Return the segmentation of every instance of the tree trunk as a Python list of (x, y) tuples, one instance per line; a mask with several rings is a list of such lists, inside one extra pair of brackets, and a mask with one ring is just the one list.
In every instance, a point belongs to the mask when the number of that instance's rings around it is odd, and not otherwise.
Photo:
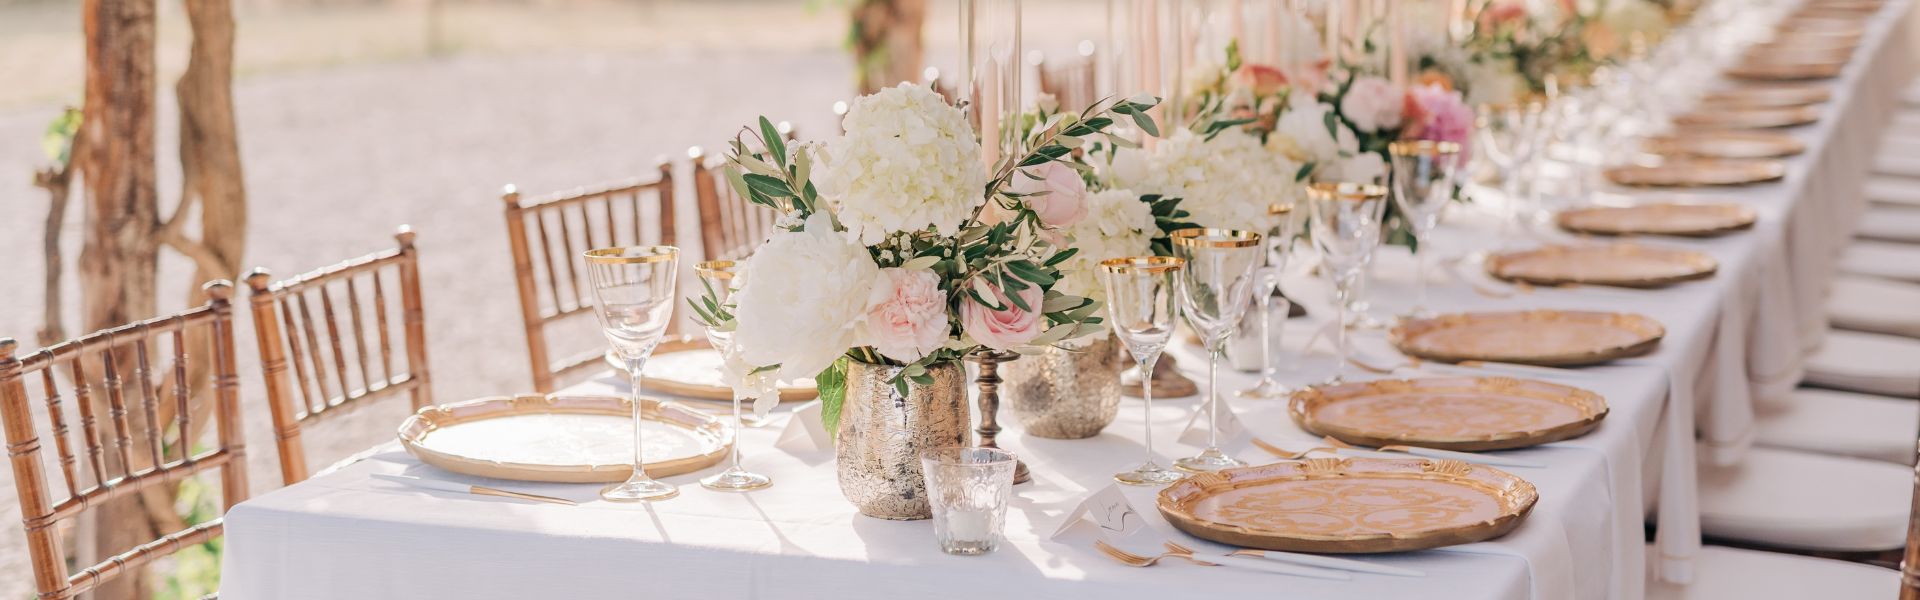
[[(80, 261), (83, 327), (87, 330), (103, 329), (154, 315), (155, 305), (157, 203), (155, 178), (154, 111), (155, 83), (155, 0), (83, 0), (82, 14), (86, 51), (85, 103), (79, 148), (85, 187), (86, 230)], [(124, 551), (153, 536), (148, 516), (136, 498), (109, 503), (96, 516), (97, 548), (103, 553)], [(139, 576), (116, 578), (96, 591), (95, 598), (114, 599), (145, 597)]]
[(922, 28), (925, 20), (926, 0), (860, 0), (852, 12), (852, 39), (861, 94), (868, 94), (904, 81), (918, 82), (923, 64)]

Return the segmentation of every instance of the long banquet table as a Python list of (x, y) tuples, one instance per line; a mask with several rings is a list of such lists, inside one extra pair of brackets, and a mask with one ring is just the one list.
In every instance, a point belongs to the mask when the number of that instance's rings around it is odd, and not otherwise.
[[(1824, 328), (1823, 299), (1832, 263), (1862, 207), (1860, 180), (1909, 70), (1909, 50), (1898, 31), (1909, 4), (1896, 0), (1884, 7), (1817, 124), (1790, 131), (1809, 145), (1805, 154), (1789, 159), (1785, 181), (1751, 187), (1677, 192), (1606, 190), (1635, 200), (1677, 197), (1731, 201), (1753, 207), (1761, 217), (1754, 230), (1714, 239), (1649, 241), (1707, 252), (1721, 263), (1716, 277), (1663, 289), (1543, 288), (1502, 299), (1477, 294), (1455, 277), (1433, 276), (1432, 303), (1439, 311), (1562, 308), (1638, 312), (1666, 324), (1667, 338), (1653, 355), (1577, 370), (1406, 364), (1376, 331), (1357, 334), (1356, 347), (1367, 362), (1406, 367), (1395, 376), (1476, 374), (1530, 377), (1589, 389), (1605, 396), (1612, 412), (1590, 436), (1502, 454), (1544, 464), (1546, 468), (1502, 467), (1537, 484), (1541, 500), (1520, 529), (1492, 542), (1364, 559), (1425, 571), (1421, 579), (1359, 574), (1350, 581), (1330, 581), (1188, 565), (1135, 568), (1111, 562), (1081, 537), (1049, 538), (1069, 509), (1140, 458), (1143, 417), (1137, 400), (1124, 403), (1119, 419), (1094, 439), (1067, 441), (1026, 437), (1009, 413), (1000, 442), (1030, 463), (1035, 481), (1017, 487), (1000, 551), (981, 557), (948, 556), (937, 551), (930, 522), (889, 522), (859, 516), (837, 491), (830, 451), (791, 451), (773, 448), (787, 417), (740, 435), (750, 466), (775, 478), (774, 487), (741, 495), (700, 489), (697, 474), (672, 477), (682, 496), (661, 503), (617, 504), (597, 500), (597, 486), (487, 481), (426, 467), (391, 442), (323, 475), (243, 502), (228, 512), (221, 595), (228, 599), (613, 597), (760, 598), (854, 597), (975, 598), (982, 596), (1124, 598), (1189, 597), (1200, 592), (1224, 597), (1357, 598), (1589, 599), (1642, 597), (1647, 572), (1674, 583), (1690, 579), (1689, 560), (1700, 544), (1694, 461), (1736, 465), (1751, 439), (1754, 404), (1782, 401)], [(374, 480), (374, 473), (403, 473), (434, 479), (507, 487), (581, 501), (576, 508), (426, 491)], [(1249, 430), (1267, 441), (1295, 450), (1318, 445), (1287, 418), (1283, 401), (1235, 399), (1229, 402)], [(1297, 319), (1287, 325), (1290, 365), (1281, 373), (1290, 385), (1318, 380), (1334, 365), (1323, 340), (1303, 350), (1319, 323)], [(1380, 254), (1371, 293), (1380, 315), (1404, 310), (1412, 294), (1412, 261), (1402, 249)], [(1493, 247), (1498, 224), (1471, 211), (1456, 211), (1434, 246), (1444, 257)], [(1175, 441), (1199, 400), (1191, 397), (1158, 400), (1150, 418), (1161, 455), (1180, 456), (1198, 449)], [(1154, 512), (1154, 489), (1122, 488), (1150, 523), (1139, 539), (1171, 539), (1217, 551), (1225, 548), (1178, 533)], [(1320, 281), (1297, 268), (1283, 286), (1321, 318), (1331, 313)], [(1192, 348), (1177, 348), (1180, 366), (1204, 386), (1205, 360)], [(1222, 368), (1222, 390), (1250, 387), (1253, 376)], [(618, 383), (595, 380), (567, 392), (623, 392)], [(1658, 537), (1650, 547), (1643, 535), (1657, 508)], [(1240, 459), (1268, 461), (1258, 450), (1241, 448)]]

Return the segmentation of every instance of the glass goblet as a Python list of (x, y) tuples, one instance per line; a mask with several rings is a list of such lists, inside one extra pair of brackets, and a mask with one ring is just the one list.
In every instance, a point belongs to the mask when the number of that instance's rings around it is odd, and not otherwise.
[(601, 490), (602, 498), (611, 501), (663, 500), (676, 496), (679, 490), (673, 485), (650, 478), (644, 470), (644, 415), (642, 395), (643, 365), (667, 331), (676, 299), (675, 281), (678, 268), (678, 249), (670, 246), (636, 246), (587, 250), (584, 256), (602, 330), (616, 354), (625, 363), (631, 385), (630, 395), (633, 426), (633, 463), (630, 478)]
[(1358, 278), (1371, 260), (1374, 249), (1380, 241), (1387, 194), (1385, 187), (1369, 184), (1337, 183), (1320, 183), (1309, 186), (1307, 197), (1312, 216), (1310, 228), (1311, 237), (1323, 260), (1323, 266), (1334, 283), (1335, 290), (1336, 324), (1335, 329), (1339, 360), (1328, 382), (1337, 383), (1344, 380), (1351, 354), (1349, 336), (1345, 328), (1347, 306)]
[[(1261, 379), (1255, 386), (1238, 392), (1241, 397), (1265, 399), (1284, 397), (1292, 391), (1276, 379), (1277, 363), (1273, 349), (1274, 341), (1271, 311), (1279, 280), (1284, 272), (1293, 234), (1293, 206), (1289, 204), (1274, 204), (1269, 206), (1269, 215), (1277, 219), (1277, 224), (1265, 237), (1266, 246), (1265, 263), (1256, 270), (1254, 298), (1259, 323), (1261, 346)], [(1280, 309), (1284, 315), (1292, 306), (1282, 297)]]
[(1253, 292), (1256, 268), (1263, 262), (1262, 234), (1237, 230), (1205, 228), (1179, 230), (1172, 234), (1174, 254), (1188, 263), (1181, 275), (1181, 305), (1186, 321), (1201, 337), (1209, 352), (1209, 383), (1207, 393), (1209, 428), (1207, 446), (1200, 454), (1175, 461), (1175, 466), (1186, 471), (1207, 472), (1245, 465), (1218, 448), (1219, 413), (1225, 400), (1218, 387), (1217, 369), (1230, 334), (1243, 317)]
[[(740, 460), (740, 447), (742, 443), (739, 434), (747, 427), (743, 414), (741, 397), (736, 393), (731, 401), (735, 426), (735, 438), (729, 453), (729, 466), (723, 471), (700, 480), (702, 487), (722, 491), (745, 491), (763, 488), (772, 484), (771, 478), (745, 469)], [(742, 265), (734, 261), (707, 261), (696, 264), (696, 273), (705, 289), (706, 297), (710, 298), (716, 307), (726, 311)], [(709, 344), (724, 356), (730, 345), (732, 333), (709, 326), (704, 328)]]
[(1459, 163), (1460, 146), (1456, 143), (1443, 141), (1398, 141), (1390, 144), (1389, 149), (1392, 161), (1393, 196), (1415, 240), (1416, 278), (1416, 303), (1410, 314), (1415, 317), (1432, 316), (1428, 304), (1428, 286), (1427, 279), (1430, 254), (1430, 235), (1451, 199)]
[(1171, 483), (1181, 478), (1181, 474), (1160, 466), (1153, 448), (1152, 425), (1152, 375), (1155, 363), (1172, 338), (1176, 305), (1177, 274), (1185, 267), (1182, 259), (1170, 257), (1127, 257), (1104, 260), (1099, 265), (1100, 278), (1107, 293), (1107, 320), (1116, 336), (1140, 366), (1144, 413), (1146, 454), (1144, 462), (1133, 470), (1115, 474), (1114, 478), (1119, 482), (1132, 485), (1157, 485)]
[(1538, 103), (1513, 104), (1481, 106), (1479, 113), (1477, 130), (1485, 156), (1495, 165), (1501, 180), (1501, 193), (1507, 213), (1509, 234), (1516, 236), (1531, 234), (1532, 209), (1529, 202), (1531, 195), (1530, 172), (1538, 149), (1541, 109)]

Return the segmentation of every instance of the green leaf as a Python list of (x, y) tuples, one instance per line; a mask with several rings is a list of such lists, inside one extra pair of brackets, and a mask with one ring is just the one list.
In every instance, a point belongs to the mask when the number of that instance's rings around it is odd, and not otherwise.
[(793, 193), (790, 187), (784, 182), (774, 177), (752, 173), (743, 176), (750, 189), (772, 197), (793, 197)]
[[(1032, 312), (1032, 307), (1025, 302), (1018, 293), (1009, 293), (1007, 296), (1008, 301), (1015, 307), (1022, 311)], [(1026, 289), (1024, 284), (1019, 284), (1014, 280), (1008, 280), (1007, 282), (1010, 288), (1016, 285), (1022, 286), (1014, 291)]]
[(1043, 303), (1041, 313), (1054, 313), (1079, 307), (1086, 299), (1080, 297), (1053, 292), (1049, 292), (1048, 296)]
[(837, 428), (842, 412), (846, 390), (846, 382), (849, 366), (849, 357), (841, 356), (835, 362), (815, 376), (815, 380), (821, 405), (821, 417), (823, 426), (830, 437), (837, 437)]
[(1135, 124), (1144, 132), (1153, 137), (1160, 137), (1159, 131), (1152, 118), (1143, 111), (1138, 112), (1133, 112), (1131, 116)]
[(1079, 250), (1078, 248), (1070, 247), (1057, 253), (1044, 262), (1044, 266), (1053, 267), (1058, 265), (1066, 261), (1077, 254)]
[(770, 153), (774, 156), (776, 160), (783, 164), (787, 162), (786, 148), (784, 140), (770, 120), (762, 115), (759, 119), (759, 128), (764, 141)]
[[(1056, 278), (1041, 268), (1028, 261), (1020, 260), (1006, 263), (1007, 270), (1018, 278), (1043, 286), (1053, 284)], [(1022, 307), (1024, 311), (1027, 307)]]
[(940, 261), (940, 257), (933, 255), (917, 256), (901, 264), (899, 268), (906, 269), (928, 269)]
[(1311, 175), (1315, 169), (1316, 165), (1313, 161), (1309, 161), (1301, 165), (1294, 176), (1296, 181), (1306, 181)]

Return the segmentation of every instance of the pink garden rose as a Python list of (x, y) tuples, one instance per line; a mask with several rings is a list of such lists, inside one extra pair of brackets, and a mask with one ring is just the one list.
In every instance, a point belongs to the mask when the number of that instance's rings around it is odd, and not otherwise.
[(1288, 83), (1288, 78), (1282, 70), (1273, 66), (1249, 63), (1243, 65), (1232, 74), (1233, 87), (1248, 90), (1257, 97), (1273, 96), (1284, 90)]
[(1405, 95), (1400, 88), (1385, 78), (1370, 76), (1360, 76), (1353, 81), (1340, 101), (1339, 110), (1354, 126), (1358, 132), (1369, 133), (1396, 128), (1402, 123)]
[(1088, 211), (1086, 197), (1088, 193), (1084, 181), (1076, 170), (1058, 162), (1050, 162), (1025, 169), (1026, 174), (1013, 174), (1009, 187), (1010, 191), (1022, 194), (1040, 194), (1021, 197), (1046, 226), (1056, 228), (1068, 227), (1084, 218)]
[(1465, 160), (1470, 153), (1469, 145), (1475, 121), (1474, 111), (1467, 106), (1459, 93), (1436, 85), (1418, 86), (1408, 93), (1405, 108), (1407, 126), (1402, 133), (1403, 139), (1445, 141), (1457, 143), (1461, 146), (1461, 160)]
[[(1004, 310), (996, 311), (971, 300), (963, 301), (961, 311), (962, 323), (965, 333), (978, 343), (989, 348), (1004, 351), (1024, 345), (1039, 336), (1044, 331), (1040, 312), (1022, 310), (1010, 301), (1004, 291), (994, 287), (995, 302), (1003, 306)], [(1041, 290), (1036, 286), (1031, 286), (1017, 293), (1021, 300), (1030, 308), (1039, 309), (1043, 298)]]
[(940, 276), (927, 269), (882, 268), (869, 295), (863, 341), (888, 358), (907, 363), (913, 362), (940, 348), (947, 341), (949, 330), (946, 296), (939, 288)]
[(1477, 18), (1479, 25), (1488, 29), (1492, 29), (1501, 25), (1522, 20), (1527, 16), (1527, 8), (1522, 0), (1502, 0), (1490, 4), (1483, 8)]

